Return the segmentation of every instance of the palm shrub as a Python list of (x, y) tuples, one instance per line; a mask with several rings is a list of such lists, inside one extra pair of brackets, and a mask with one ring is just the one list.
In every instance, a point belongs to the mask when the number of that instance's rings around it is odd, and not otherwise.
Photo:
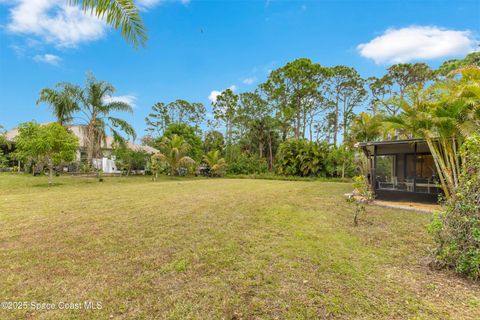
[(279, 174), (301, 176), (327, 176), (326, 166), (325, 166), (329, 152), (329, 148), (328, 144), (320, 142), (313, 142), (303, 139), (288, 139), (280, 145), (277, 154), (277, 160), (276, 169)]
[(467, 138), (460, 151), (464, 160), (458, 183), (454, 190), (454, 196), (447, 200), (444, 211), (434, 216), (432, 221), (429, 226), (429, 231), (433, 235), (435, 246), (433, 249), (433, 264), (438, 267), (444, 267), (453, 269), (457, 272), (476, 280), (480, 280), (480, 134), (476, 134)]
[(190, 146), (181, 136), (174, 135), (170, 138), (164, 137), (160, 145), (160, 152), (152, 156), (152, 160), (156, 160), (165, 164), (168, 167), (170, 176), (177, 176), (181, 174), (181, 167), (186, 169), (196, 163), (195, 161), (187, 155), (190, 148)]
[(204, 155), (203, 160), (208, 166), (210, 170), (210, 175), (218, 177), (222, 176), (225, 172), (227, 165), (227, 164), (224, 158), (221, 158), (220, 151), (216, 150), (215, 151), (211, 151)]

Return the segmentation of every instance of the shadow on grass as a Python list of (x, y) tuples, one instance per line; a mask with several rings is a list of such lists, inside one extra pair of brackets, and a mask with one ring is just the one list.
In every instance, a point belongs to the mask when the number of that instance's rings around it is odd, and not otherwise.
[(65, 183), (57, 182), (53, 182), (53, 183), (49, 185), (48, 182), (47, 183), (43, 183), (37, 184), (32, 185), (32, 187), (38, 188), (42, 188), (55, 187), (65, 185)]

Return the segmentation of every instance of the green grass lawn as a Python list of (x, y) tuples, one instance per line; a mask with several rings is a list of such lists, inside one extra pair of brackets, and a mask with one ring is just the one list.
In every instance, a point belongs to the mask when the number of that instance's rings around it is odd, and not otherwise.
[(371, 206), (357, 228), (352, 226), (352, 209), (342, 196), (351, 190), (351, 184), (331, 182), (234, 179), (164, 179), (155, 183), (145, 177), (125, 178), (106, 178), (102, 184), (91, 178), (59, 177), (54, 187), (48, 188), (46, 178), (0, 174), (0, 301), (68, 302), (99, 301), (102, 305), (101, 310), (0, 310), (0, 319), (306, 319), (331, 318), (354, 319), (480, 319), (480, 286), (447, 272), (429, 270), (426, 257), (430, 241), (425, 229), (429, 215)]

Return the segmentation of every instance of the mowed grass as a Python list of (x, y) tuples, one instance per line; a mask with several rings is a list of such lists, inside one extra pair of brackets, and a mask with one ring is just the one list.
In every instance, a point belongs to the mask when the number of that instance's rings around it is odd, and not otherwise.
[(56, 178), (57, 186), (46, 188), (46, 178), (0, 174), (0, 301), (68, 302), (99, 301), (102, 305), (101, 310), (0, 310), (0, 319), (330, 319), (480, 319), (480, 288), (478, 284), (459, 278), (450, 272), (430, 271), (425, 258), (430, 242), (425, 226), (430, 215), (371, 206), (358, 227), (352, 227), (352, 209), (342, 195), (352, 189), (349, 183), (231, 179), (164, 179), (155, 183), (146, 178), (106, 178), (102, 184), (90, 178), (68, 177)]

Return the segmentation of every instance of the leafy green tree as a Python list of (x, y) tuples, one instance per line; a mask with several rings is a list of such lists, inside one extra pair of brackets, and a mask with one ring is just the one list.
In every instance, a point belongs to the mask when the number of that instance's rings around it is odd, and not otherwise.
[(227, 158), (232, 157), (230, 147), (233, 142), (233, 126), (235, 119), (237, 115), (238, 103), (238, 97), (231, 89), (227, 89), (215, 98), (217, 99), (213, 103), (213, 111), (215, 120), (225, 126), (226, 152)]
[(45, 103), (49, 104), (55, 117), (60, 125), (64, 126), (72, 122), (73, 118), (73, 114), (79, 110), (79, 106), (76, 100), (76, 92), (70, 85), (62, 83), (57, 84), (55, 89), (47, 88), (43, 88), (40, 92), (39, 97), (37, 101), (37, 105), (41, 103)]
[(84, 88), (71, 84), (65, 84), (66, 88), (74, 92), (80, 104), (80, 109), (78, 117), (82, 126), (87, 152), (87, 159), (89, 164), (93, 164), (93, 159), (101, 158), (102, 154), (102, 142), (106, 142), (107, 132), (112, 135), (116, 143), (124, 143), (126, 139), (121, 134), (121, 132), (126, 133), (128, 137), (135, 138), (135, 132), (132, 126), (126, 121), (112, 115), (112, 113), (121, 112), (126, 112), (133, 113), (132, 107), (127, 103), (119, 101), (109, 101), (115, 92), (115, 88), (109, 83), (105, 81), (98, 81), (90, 72), (87, 76)]
[(175, 135), (183, 138), (189, 146), (188, 155), (196, 161), (201, 160), (202, 154), (202, 144), (201, 133), (199, 129), (188, 125), (183, 123), (171, 123), (167, 128), (164, 133), (162, 138), (157, 141), (156, 146), (158, 147), (162, 144), (162, 140), (164, 137), (171, 138)]
[(153, 136), (162, 136), (167, 127), (173, 124), (185, 124), (199, 129), (205, 118), (206, 109), (202, 103), (197, 103), (195, 102), (191, 103), (185, 100), (179, 99), (175, 101), (167, 104), (160, 102), (156, 103), (152, 108), (152, 111), (145, 119), (147, 126), (146, 132)]
[(327, 82), (327, 88), (326, 92), (328, 96), (329, 104), (333, 110), (333, 144), (337, 146), (341, 123), (341, 117), (343, 117), (343, 127), (344, 141), (348, 134), (348, 128), (352, 119), (354, 114), (353, 111), (355, 107), (357, 107), (365, 100), (367, 93), (364, 88), (365, 80), (361, 78), (357, 71), (352, 68), (344, 66), (336, 66), (329, 69), (329, 76)]
[(168, 166), (171, 176), (180, 175), (180, 168), (185, 168), (191, 166), (196, 162), (193, 159), (187, 156), (188, 152), (190, 148), (189, 144), (181, 137), (173, 134), (172, 138), (164, 137), (160, 146), (160, 152), (154, 155), (152, 158), (159, 161), (164, 163)]
[(273, 167), (273, 153), (275, 138), (275, 122), (271, 115), (271, 110), (270, 106), (266, 100), (264, 100), (258, 92), (246, 92), (239, 95), (238, 121), (243, 129), (242, 132), (245, 137), (249, 146), (253, 144), (257, 144), (257, 151), (259, 158), (264, 158), (264, 156), (268, 154), (269, 162), (269, 167)]
[(396, 116), (400, 109), (398, 101), (403, 100), (407, 88), (414, 86), (424, 85), (429, 81), (435, 80), (435, 73), (429, 66), (424, 63), (416, 63), (414, 64), (406, 63), (396, 64), (389, 67), (386, 74), (381, 78), (370, 78), (369, 86), (371, 90), (372, 98), (372, 107), (375, 111), (375, 115), (378, 111), (384, 113), (389, 116)]
[(125, 171), (127, 176), (129, 176), (132, 170), (144, 170), (148, 160), (149, 160), (150, 155), (146, 152), (142, 150), (134, 150), (130, 148), (127, 145), (123, 144), (121, 145), (116, 145), (113, 151), (113, 155), (115, 156), (115, 162), (118, 168), (120, 168)]
[(74, 4), (79, 4), (85, 13), (89, 13), (103, 20), (109, 25), (115, 29), (119, 29), (123, 38), (128, 42), (130, 42), (134, 47), (143, 46), (146, 44), (148, 38), (146, 33), (146, 29), (140, 16), (139, 11), (133, 0), (69, 0), (69, 3)]
[(211, 151), (206, 154), (203, 158), (203, 162), (207, 165), (210, 170), (210, 172), (211, 176), (215, 176), (217, 177), (222, 176), (225, 172), (227, 165), (225, 159), (221, 157), (220, 151), (216, 150), (215, 151)]
[(5, 133), (4, 127), (1, 124), (0, 127), (0, 168), (6, 168), (8, 165), (9, 160), (7, 156), (4, 153), (4, 148), (8, 149), (11, 147), (10, 143), (7, 139)]
[(53, 170), (54, 166), (67, 162), (71, 162), (75, 159), (76, 153), (79, 147), (78, 138), (58, 123), (53, 123), (46, 125), (41, 125), (31, 122), (19, 125), (19, 135), (15, 138), (16, 146), (15, 156), (18, 160), (25, 161), (29, 161), (42, 162), (46, 163), (49, 169), (49, 186), (53, 181)]
[(204, 138), (203, 145), (205, 154), (211, 151), (219, 150), (222, 155), (225, 147), (225, 143), (223, 134), (221, 132), (214, 130), (210, 130), (212, 131), (207, 132)]
[(168, 112), (168, 109), (165, 103), (161, 102), (157, 102), (152, 108), (152, 112), (146, 117), (145, 116), (145, 121), (147, 126), (146, 131), (149, 137), (159, 137), (163, 135), (163, 133), (171, 122)]
[(315, 104), (308, 103), (318, 96), (318, 90), (321, 84), (324, 80), (325, 69), (308, 59), (302, 58), (288, 63), (284, 66), (271, 72), (266, 83), (260, 86), (270, 101), (281, 101), (278, 105), (277, 116), (285, 125), (292, 125), (295, 139), (299, 139), (304, 137), (308, 114), (310, 110)]
[(478, 52), (473, 52), (469, 54), (463, 59), (454, 59), (446, 61), (436, 70), (437, 75), (446, 76), (450, 74), (454, 74), (456, 70), (466, 67), (480, 67), (480, 51), (476, 51)]

